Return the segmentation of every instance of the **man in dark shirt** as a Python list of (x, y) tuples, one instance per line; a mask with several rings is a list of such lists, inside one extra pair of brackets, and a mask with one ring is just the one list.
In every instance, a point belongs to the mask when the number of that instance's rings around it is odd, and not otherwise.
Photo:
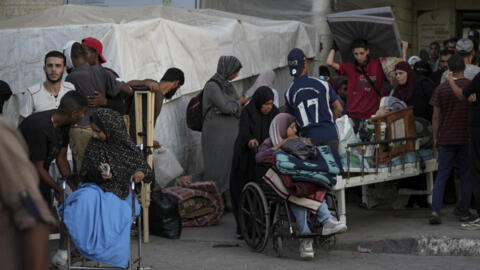
[(72, 150), (74, 160), (74, 164), (77, 172), (80, 170), (85, 150), (89, 140), (92, 136), (92, 131), (90, 128), (90, 118), (96, 111), (98, 107), (105, 107), (124, 113), (123, 102), (113, 101), (110, 97), (116, 97), (120, 92), (131, 96), (133, 92), (129, 86), (118, 81), (114, 78), (100, 66), (92, 66), (87, 63), (86, 58), (86, 53), (84, 47), (79, 43), (75, 42), (70, 48), (66, 48), (73, 64), (73, 68), (65, 80), (71, 82), (75, 87), (76, 91), (80, 93), (88, 99), (88, 106), (84, 117), (79, 121), (77, 126), (71, 128), (70, 133), (70, 146)]
[[(470, 180), (475, 200), (475, 208), (480, 216), (480, 107), (478, 104), (477, 98), (480, 94), (480, 72), (475, 76), (470, 84), (462, 89), (455, 81), (452, 73), (449, 73), (446, 78), (448, 83), (459, 100), (463, 100), (467, 99), (471, 104), (469, 114), (469, 127), (468, 125), (469, 133), (469, 172), (468, 176)], [(472, 230), (476, 230), (480, 229), (480, 218), (479, 218), (469, 223), (462, 224), (462, 228)]]
[[(439, 215), (442, 204), (446, 183), (450, 175), (451, 170), (454, 166), (461, 182), (460, 221), (468, 221), (470, 217), (469, 209), (471, 196), (471, 187), (470, 182), (467, 176), (468, 171), (467, 160), (468, 138), (468, 113), (469, 105), (467, 101), (463, 100), (458, 100), (453, 93), (449, 84), (446, 82), (437, 87), (432, 98), (431, 102), (433, 106), (433, 116), (432, 120), (433, 128), (434, 145), (438, 148), (438, 170), (433, 191), (432, 208), (432, 216), (429, 222), (433, 225), (442, 223)], [(458, 55), (453, 55), (448, 61), (448, 66), (453, 73), (456, 79), (456, 84), (461, 87), (465, 87), (471, 82), (463, 77), (463, 72), (465, 69), (465, 64), (462, 57)]]
[(71, 174), (70, 167), (66, 158), (67, 146), (69, 141), (68, 133), (70, 126), (76, 123), (84, 116), (87, 103), (85, 97), (75, 91), (70, 91), (61, 99), (59, 108), (55, 110), (51, 110), (33, 114), (25, 119), (20, 125), (19, 128), (27, 143), (29, 149), (31, 162), (33, 162), (41, 178), (40, 186), (46, 200), (50, 202), (49, 189), (53, 189), (61, 195), (63, 190), (48, 173), (48, 169), (52, 161), (55, 160), (63, 177)]
[(89, 120), (91, 115), (95, 112), (97, 107), (108, 107), (123, 113), (123, 110), (109, 106), (109, 100), (105, 98), (105, 103), (98, 104), (91, 101), (94, 96), (100, 95), (104, 97), (108, 96), (113, 97), (117, 96), (121, 91), (127, 95), (131, 95), (134, 93), (129, 86), (116, 80), (100, 66), (92, 66), (87, 63), (86, 58), (86, 52), (83, 46), (79, 43), (74, 43), (72, 46), (70, 55), (74, 67), (70, 73), (66, 78), (66, 81), (70, 82), (75, 85), (76, 90), (90, 99), (88, 107), (84, 118), (77, 124), (82, 127), (89, 126)]
[[(155, 93), (154, 110), (154, 120), (155, 122), (161, 111), (162, 106), (164, 99), (170, 100), (175, 94), (178, 89), (184, 84), (185, 80), (183, 71), (177, 68), (169, 68), (162, 77), (159, 82), (150, 79), (140, 80), (132, 80), (127, 82), (128, 85), (132, 87), (142, 87), (146, 88)], [(136, 141), (135, 128), (136, 127), (134, 114), (135, 110), (134, 108), (135, 104), (132, 102), (130, 110), (130, 134), (133, 140)], [(159, 148), (160, 146), (159, 142), (154, 140), (154, 148)], [(143, 117), (143, 126), (146, 127), (146, 117)]]
[(438, 69), (431, 74), (431, 77), (437, 87), (440, 84), (443, 73), (447, 70), (448, 70), (448, 63), (447, 65), (448, 60), (454, 53), (455, 52), (445, 49), (440, 52), (440, 53)]
[[(67, 147), (69, 140), (69, 127), (83, 118), (86, 110), (87, 102), (86, 97), (75, 91), (70, 91), (63, 96), (60, 102), (58, 109), (36, 113), (29, 116), (20, 124), (19, 128), (26, 141), (30, 154), (30, 159), (33, 163), (40, 177), (40, 191), (47, 202), (51, 203), (52, 199), (50, 189), (55, 190), (60, 202), (63, 202), (63, 191), (61, 187), (48, 173), (48, 169), (54, 158), (62, 176), (67, 177), (71, 175), (71, 169), (67, 161)], [(62, 226), (60, 244), (60, 248), (51, 261), (55, 264), (64, 265), (67, 259), (66, 242), (64, 235), (64, 228)], [(70, 187), (74, 186), (73, 182), (69, 182)]]

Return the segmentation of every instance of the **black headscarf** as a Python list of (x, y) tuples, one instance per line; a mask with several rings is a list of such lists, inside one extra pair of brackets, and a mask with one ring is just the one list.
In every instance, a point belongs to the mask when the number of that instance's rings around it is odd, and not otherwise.
[[(278, 109), (274, 106), (271, 111), (268, 115), (264, 115), (261, 111), (262, 105), (271, 100), (273, 100), (274, 96), (273, 91), (267, 86), (260, 86), (256, 91), (252, 97), (250, 103), (246, 106), (244, 110), (247, 115), (249, 119), (250, 132), (252, 137), (251, 139), (256, 138), (261, 144), (269, 135), (269, 127), (272, 120), (278, 112)], [(248, 141), (245, 143), (248, 144)]]
[(0, 114), (2, 114), (4, 102), (8, 100), (12, 94), (12, 92), (8, 84), (5, 82), (1, 80), (0, 81)]
[[(117, 112), (110, 109), (100, 108), (91, 118), (92, 123), (94, 123), (106, 134), (106, 141), (102, 141), (91, 137), (86, 149), (80, 174), (84, 182), (96, 182), (106, 192), (112, 192), (123, 200), (130, 194), (130, 177), (137, 171), (142, 171), (145, 175), (144, 182), (151, 182), (153, 179), (153, 174), (143, 155), (130, 138), (127, 133), (123, 117)], [(100, 174), (99, 167), (100, 163), (108, 163), (111, 168), (112, 178), (108, 180), (99, 179), (98, 175)]]
[(269, 130), (270, 124), (274, 117), (278, 114), (278, 109), (274, 106), (267, 116), (261, 112), (262, 105), (275, 97), (271, 89), (267, 86), (260, 86), (255, 92), (250, 102), (242, 111), (240, 121), (239, 133), (235, 143), (234, 155), (232, 169), (239, 169), (244, 172), (247, 172), (252, 178), (255, 171), (255, 154), (254, 150), (248, 147), (248, 142), (253, 139), (255, 139), (261, 144), (265, 139), (269, 137)]

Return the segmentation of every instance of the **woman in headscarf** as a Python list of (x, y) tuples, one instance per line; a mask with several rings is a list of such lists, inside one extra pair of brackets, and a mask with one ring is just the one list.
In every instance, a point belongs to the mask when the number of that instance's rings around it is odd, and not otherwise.
[(393, 96), (405, 102), (409, 106), (413, 106), (414, 112), (414, 116), (423, 118), (431, 122), (433, 109), (429, 102), (435, 89), (434, 83), (429, 78), (419, 75), (414, 71), (413, 71), (408, 63), (402, 61), (395, 65), (396, 80), (398, 81), (398, 86), (395, 88)]
[[(327, 235), (345, 232), (347, 229), (346, 225), (333, 218), (325, 201), (321, 202), (315, 192), (307, 198), (300, 198), (304, 200), (297, 200), (298, 205), (289, 203), (290, 208), (295, 217), (296, 222), (298, 226), (299, 234), (302, 235), (311, 234), (311, 231), (307, 222), (307, 209), (312, 210), (304, 206), (310, 203), (311, 205), (313, 200), (318, 206), (316, 213), (317, 220), (322, 226), (322, 235)], [(288, 140), (299, 137), (297, 135), (296, 120), (294, 116), (287, 113), (279, 113), (272, 121), (269, 131), (270, 137), (265, 140), (260, 147), (258, 152), (255, 157), (258, 164), (263, 162), (276, 151), (282, 147)], [(300, 238), (300, 247), (299, 249), (301, 258), (314, 258), (314, 251), (312, 246), (313, 242), (312, 238), (308, 238), (304, 239)], [(289, 197), (294, 197), (295, 195), (290, 194)], [(304, 201), (305, 205), (301, 203)], [(281, 185), (281, 183), (276, 183)]]
[(238, 219), (238, 206), (242, 189), (247, 182), (260, 178), (267, 170), (256, 167), (255, 157), (256, 149), (265, 139), (269, 137), (269, 129), (272, 119), (278, 114), (278, 110), (273, 103), (274, 95), (271, 89), (267, 86), (261, 86), (255, 91), (251, 100), (247, 106), (242, 111), (240, 119), (239, 132), (238, 136), (235, 142), (234, 153), (232, 167), (230, 178), (230, 190), (232, 201), (232, 208), (237, 224), (237, 237), (241, 235)]
[(229, 183), (232, 161), (235, 138), (237, 137), (239, 126), (239, 119), (242, 107), (247, 100), (239, 96), (230, 81), (237, 77), (242, 66), (239, 60), (233, 56), (221, 56), (218, 62), (217, 71), (213, 77), (205, 84), (203, 95), (203, 110), (204, 120), (201, 140), (204, 165), (204, 172), (203, 179), (206, 181), (213, 180), (216, 184), (221, 193), (225, 192), (229, 187)]
[(130, 256), (130, 232), (133, 219), (132, 213), (134, 208), (135, 215), (140, 215), (140, 206), (131, 191), (131, 182), (138, 182), (142, 181), (149, 182), (153, 181), (153, 174), (140, 151), (131, 140), (127, 133), (125, 123), (120, 113), (104, 108), (99, 108), (90, 118), (93, 135), (86, 148), (80, 175), (82, 182), (77, 190), (70, 195), (65, 202), (64, 215), (64, 220), (72, 240), (79, 252), (88, 259), (112, 265), (123, 268), (127, 267)]
[[(396, 79), (399, 85), (395, 88), (393, 96), (405, 102), (409, 106), (413, 106), (413, 110), (414, 116), (422, 118), (430, 124), (432, 120), (433, 108), (430, 102), (432, 96), (435, 88), (434, 82), (430, 79), (419, 74), (413, 70), (407, 62), (399, 62), (395, 67)], [(425, 174), (424, 174), (404, 180), (400, 183), (399, 188), (406, 188), (420, 190), (424, 190), (425, 188), (424, 184)], [(415, 204), (422, 206), (427, 206), (426, 196), (420, 195), (412, 195), (409, 199), (408, 206), (412, 206)]]
[(252, 97), (257, 89), (262, 86), (268, 86), (272, 91), (274, 95), (273, 102), (276, 107), (279, 108), (279, 102), (278, 91), (273, 88), (273, 84), (276, 76), (274, 71), (272, 70), (267, 70), (261, 73), (260, 73), (254, 84), (246, 91), (245, 95), (246, 99)]
[[(140, 181), (151, 182), (153, 179), (153, 174), (143, 155), (130, 138), (127, 133), (123, 117), (117, 112), (110, 109), (99, 108), (91, 118), (91, 125), (93, 132), (93, 137), (89, 142), (86, 149), (80, 173), (80, 176), (84, 182), (95, 182), (103, 191), (113, 193), (121, 199), (125, 199), (130, 194), (130, 183), (133, 179), (136, 183)], [(104, 162), (110, 166), (110, 175), (105, 175), (99, 168)]]

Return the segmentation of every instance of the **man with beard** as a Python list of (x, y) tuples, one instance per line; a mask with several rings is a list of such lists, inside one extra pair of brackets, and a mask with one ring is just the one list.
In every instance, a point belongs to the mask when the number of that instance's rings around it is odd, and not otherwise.
[(428, 52), (429, 58), (429, 65), (430, 65), (433, 72), (437, 71), (439, 67), (439, 59), (440, 45), (438, 42), (434, 41), (429, 44), (429, 48)]
[(62, 77), (66, 69), (66, 59), (63, 53), (56, 51), (51, 51), (46, 54), (44, 61), (44, 67), (43, 67), (47, 80), (41, 83), (29, 87), (25, 93), (19, 109), (19, 124), (26, 118), (33, 113), (54, 109), (58, 108), (61, 99), (66, 93), (75, 89), (74, 85), (68, 82), (62, 81)]
[(450, 57), (454, 54), (454, 51), (453, 51), (445, 49), (440, 52), (440, 53), (438, 70), (432, 73), (431, 77), (437, 87), (440, 83), (442, 75), (447, 69), (448, 71), (448, 61)]
[[(183, 71), (177, 68), (169, 68), (162, 77), (159, 82), (150, 79), (140, 80), (133, 80), (126, 83), (132, 87), (145, 87), (149, 89), (155, 93), (154, 112), (154, 120), (156, 120), (161, 110), (164, 98), (168, 100), (172, 98), (176, 92), (184, 83), (184, 75)], [(134, 113), (135, 111), (133, 101), (130, 111), (130, 132), (133, 139), (134, 137), (135, 124), (134, 119), (135, 121)], [(160, 144), (156, 141), (154, 141), (154, 148), (159, 148)], [(146, 119), (144, 119), (144, 127), (146, 124)]]

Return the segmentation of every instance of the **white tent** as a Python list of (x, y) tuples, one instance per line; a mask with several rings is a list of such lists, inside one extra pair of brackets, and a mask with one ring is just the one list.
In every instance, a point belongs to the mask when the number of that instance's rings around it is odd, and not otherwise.
[[(61, 50), (68, 40), (78, 40), (90, 36), (98, 38), (104, 44), (104, 55), (107, 60), (106, 66), (115, 70), (123, 80), (150, 78), (157, 79), (170, 67), (174, 66), (184, 70), (186, 79), (185, 84), (178, 92), (174, 101), (165, 104), (157, 121), (155, 136), (160, 143), (173, 151), (188, 173), (201, 171), (200, 133), (189, 131), (185, 123), (185, 109), (191, 94), (201, 89), (206, 81), (215, 73), (218, 59), (220, 55), (234, 55), (239, 58), (243, 66), (236, 84), (239, 91), (243, 91), (241, 82), (267, 69), (277, 69), (277, 75), (285, 74), (286, 56), (291, 48), (297, 47), (302, 48), (308, 57), (313, 57), (318, 50), (319, 44), (315, 29), (305, 24), (294, 21), (276, 21), (211, 10), (192, 10), (163, 7), (140, 7), (112, 8), (65, 5), (49, 9), (44, 12), (0, 21), (0, 53), (3, 63), (0, 67), (0, 78), (10, 84), (14, 94), (20, 94), (29, 86), (44, 80), (44, 74), (42, 69), (44, 55), (51, 50)], [(18, 95), (7, 106), (7, 114), (11, 120), (17, 119)], [(276, 86), (282, 91), (290, 79), (288, 75), (278, 80), (286, 82)]]

